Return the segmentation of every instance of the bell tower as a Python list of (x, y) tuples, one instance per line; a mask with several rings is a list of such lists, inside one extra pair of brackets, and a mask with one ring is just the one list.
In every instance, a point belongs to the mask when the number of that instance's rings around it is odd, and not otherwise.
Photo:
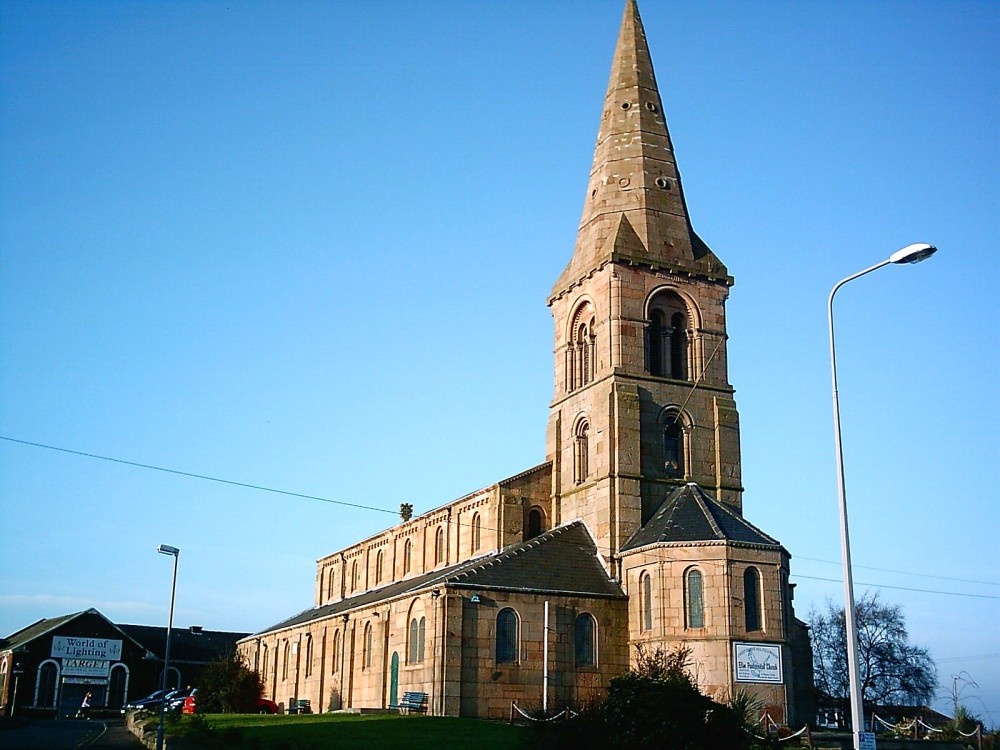
[(583, 518), (595, 536), (601, 552), (609, 561), (675, 489), (692, 481), (739, 514), (742, 508), (738, 417), (727, 368), (725, 302), (734, 279), (692, 228), (642, 24), (634, 0), (628, 0), (615, 51), (586, 196), (573, 255), (554, 286), (548, 301), (555, 323), (555, 385), (547, 432), (547, 459), (552, 462), (553, 523)]

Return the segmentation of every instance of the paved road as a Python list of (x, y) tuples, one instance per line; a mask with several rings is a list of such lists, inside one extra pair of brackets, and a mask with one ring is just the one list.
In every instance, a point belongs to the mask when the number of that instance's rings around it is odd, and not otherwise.
[(34, 720), (18, 726), (9, 726), (0, 730), (0, 750), (137, 750), (144, 746), (119, 722), (88, 721), (71, 719), (59, 720)]

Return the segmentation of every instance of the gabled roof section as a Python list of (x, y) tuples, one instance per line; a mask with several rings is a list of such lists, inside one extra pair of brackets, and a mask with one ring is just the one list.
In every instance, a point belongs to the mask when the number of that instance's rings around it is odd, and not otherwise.
[(525, 478), (537, 473), (550, 470), (552, 465), (551, 460), (543, 463), (500, 481), (498, 485), (502, 487), (507, 487)]
[[(182, 629), (174, 628), (171, 632), (171, 661), (201, 664), (210, 662), (235, 651), (236, 644), (250, 633), (242, 632), (210, 631), (197, 628)], [(164, 658), (166, 639), (166, 628), (157, 626), (133, 625), (123, 624), (118, 628), (160, 660)]]
[[(552, 290), (553, 299), (606, 262), (639, 264), (733, 284), (726, 268), (697, 235), (691, 225), (646, 38), (635, 0), (627, 1), (614, 56), (586, 197), (573, 256)], [(621, 235), (625, 226), (633, 230), (631, 235)]]
[(605, 598), (625, 598), (623, 590), (608, 574), (598, 559), (596, 545), (582, 522), (576, 521), (551, 530), (528, 541), (511, 545), (499, 551), (359, 594), (332, 604), (311, 608), (261, 631), (255, 635), (281, 630), (314, 621), (348, 613), (356, 609), (441, 587), (464, 589), (505, 591)]
[(98, 617), (105, 621), (108, 625), (120, 632), (124, 639), (130, 640), (142, 649), (145, 645), (136, 640), (131, 634), (124, 631), (122, 627), (112, 622), (102, 613), (93, 607), (86, 610), (52, 618), (42, 619), (18, 631), (4, 639), (1, 648), (6, 649), (12, 649), (29, 643), (48, 634), (57, 629), (79, 618), (89, 615)]
[(448, 586), (466, 588), (544, 592), (556, 594), (607, 597), (622, 597), (624, 593), (618, 584), (610, 578), (598, 558), (596, 545), (582, 522), (577, 521), (554, 529), (526, 542), (511, 546), (486, 559), (482, 559), (448, 576)]
[(707, 494), (701, 487), (694, 483), (689, 483), (675, 491), (665, 499), (651, 519), (634, 534), (623, 547), (623, 551), (632, 550), (654, 544), (665, 543), (731, 542), (776, 548), (781, 547), (779, 542), (755, 527), (733, 511)]

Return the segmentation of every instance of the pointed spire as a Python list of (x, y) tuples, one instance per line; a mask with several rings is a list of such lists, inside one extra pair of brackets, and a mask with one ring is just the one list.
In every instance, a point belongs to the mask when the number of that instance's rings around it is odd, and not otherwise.
[(573, 257), (551, 292), (556, 297), (603, 263), (616, 260), (678, 271), (732, 283), (725, 267), (692, 230), (645, 35), (635, 0), (627, 0), (614, 57), (586, 196)]

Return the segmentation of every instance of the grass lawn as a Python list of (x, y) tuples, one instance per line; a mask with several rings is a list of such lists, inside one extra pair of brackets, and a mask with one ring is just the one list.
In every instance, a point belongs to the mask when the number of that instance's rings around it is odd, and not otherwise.
[[(339, 750), (397, 748), (408, 750), (522, 750), (531, 731), (523, 728), (480, 720), (445, 717), (405, 716), (390, 714), (358, 715), (347, 714), (289, 715), (220, 715), (204, 715), (214, 736), (206, 746), (245, 748), (256, 750), (317, 750), (331, 748)], [(189, 720), (186, 716), (178, 728), (182, 733)]]

